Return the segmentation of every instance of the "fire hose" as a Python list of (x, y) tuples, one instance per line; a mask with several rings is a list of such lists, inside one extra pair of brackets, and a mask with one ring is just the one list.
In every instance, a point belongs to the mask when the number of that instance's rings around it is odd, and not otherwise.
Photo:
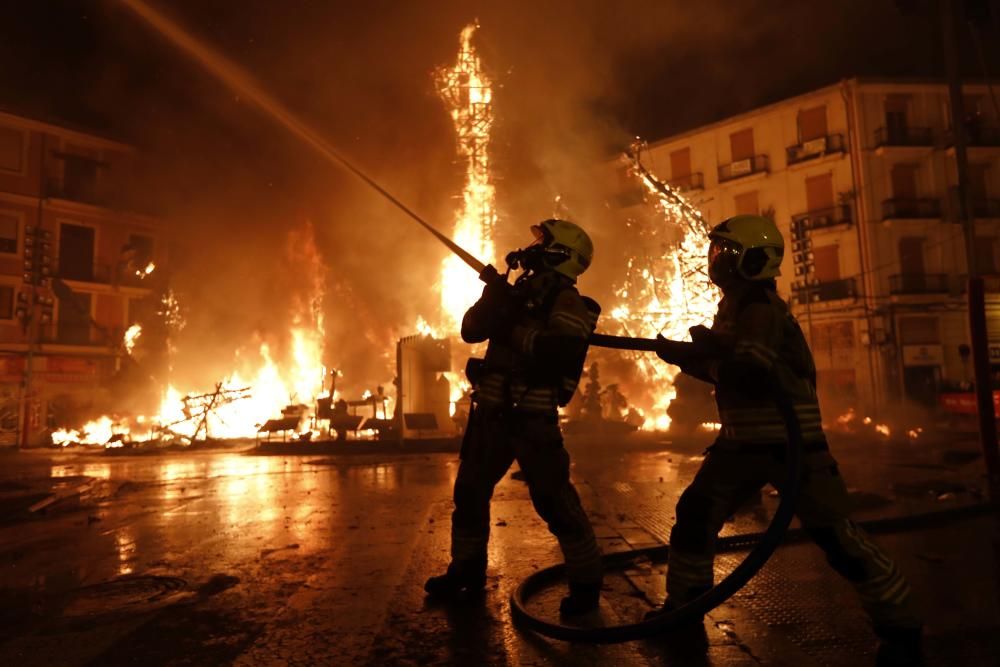
[[(621, 626), (590, 629), (562, 625), (537, 618), (527, 612), (525, 602), (530, 595), (562, 576), (563, 566), (555, 566), (535, 573), (520, 584), (511, 597), (512, 616), (519, 625), (544, 635), (562, 640), (601, 643), (621, 642), (652, 635), (704, 614), (728, 599), (758, 572), (784, 538), (794, 512), (794, 503), (800, 484), (801, 432), (798, 420), (788, 399), (778, 388), (772, 386), (772, 395), (785, 422), (788, 438), (786, 461), (787, 472), (780, 503), (770, 524), (763, 533), (728, 537), (719, 540), (720, 551), (742, 549), (759, 540), (739, 566), (720, 583), (691, 602), (649, 621)], [(260, 86), (243, 70), (142, 0), (121, 0), (121, 3), (232, 90), (249, 100), (329, 161), (344, 168), (422, 227), (478, 273), (482, 274), (486, 265), (434, 227), (338, 151), (316, 131)], [(656, 351), (662, 341), (619, 337), (594, 333), (589, 344), (601, 347), (642, 351)], [(609, 568), (618, 567), (641, 558), (657, 558), (667, 554), (668, 546), (606, 555), (604, 561)]]
[[(756, 544), (738, 566), (718, 584), (690, 602), (646, 621), (616, 626), (593, 628), (566, 625), (541, 619), (527, 612), (526, 602), (530, 596), (563, 576), (564, 564), (538, 571), (522, 581), (511, 595), (510, 603), (513, 620), (518, 626), (548, 637), (565, 641), (593, 643), (616, 643), (650, 637), (683, 623), (693, 621), (720, 605), (741, 589), (764, 565), (783, 540), (794, 513), (800, 482), (802, 439), (800, 424), (790, 400), (773, 379), (770, 383), (771, 394), (785, 423), (787, 433), (786, 462), (786, 477), (782, 487), (779, 505), (768, 527), (762, 534), (740, 535), (719, 539), (719, 551), (741, 550), (757, 539)], [(662, 559), (668, 552), (668, 545), (606, 554), (602, 560), (607, 569), (618, 569), (643, 558)], [(658, 341), (596, 335), (591, 344), (619, 349), (653, 350)]]
[[(785, 480), (780, 489), (780, 502), (767, 528), (761, 532), (747, 533), (718, 538), (716, 552), (750, 551), (738, 566), (720, 582), (700, 596), (681, 606), (644, 621), (616, 626), (589, 628), (567, 625), (539, 618), (527, 611), (527, 602), (530, 597), (547, 586), (563, 578), (566, 566), (561, 564), (542, 569), (525, 578), (511, 594), (510, 604), (513, 621), (519, 627), (547, 637), (564, 641), (602, 644), (617, 643), (651, 637), (688, 622), (696, 620), (732, 597), (756, 575), (786, 538), (798, 540), (808, 537), (802, 529), (788, 531), (801, 483), (802, 437), (800, 423), (791, 402), (772, 377), (768, 388), (785, 423), (787, 435)], [(872, 532), (892, 532), (935, 523), (984, 515), (996, 511), (994, 503), (979, 503), (973, 505), (914, 515), (860, 522), (860, 527)], [(606, 554), (602, 560), (607, 570), (620, 570), (640, 560), (665, 561), (669, 554), (669, 544)], [(659, 342), (651, 339), (638, 339), (595, 334), (590, 344), (609, 348), (646, 351), (655, 350)]]

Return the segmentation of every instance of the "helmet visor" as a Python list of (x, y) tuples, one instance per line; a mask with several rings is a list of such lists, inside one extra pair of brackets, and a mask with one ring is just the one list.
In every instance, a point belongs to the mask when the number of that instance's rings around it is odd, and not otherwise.
[(708, 273), (712, 282), (721, 287), (728, 284), (738, 276), (738, 267), (743, 250), (739, 243), (719, 237), (712, 239), (708, 255)]
[(552, 242), (552, 233), (542, 225), (532, 225), (530, 229), (534, 237), (534, 241), (529, 245), (534, 246), (536, 245), (545, 246)]
[(709, 266), (715, 264), (717, 260), (726, 256), (730, 256), (734, 259), (738, 259), (741, 252), (741, 247), (736, 243), (730, 240), (722, 238), (713, 238), (709, 248), (708, 258)]

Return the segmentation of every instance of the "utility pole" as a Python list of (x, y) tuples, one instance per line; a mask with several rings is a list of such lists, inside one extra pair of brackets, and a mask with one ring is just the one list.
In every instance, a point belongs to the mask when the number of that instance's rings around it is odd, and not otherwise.
[(980, 439), (987, 473), (990, 497), (993, 502), (1000, 502), (1000, 454), (998, 450), (996, 421), (987, 336), (984, 282), (976, 264), (975, 249), (975, 227), (968, 184), (968, 167), (967, 144), (958, 49), (959, 8), (955, 0), (940, 0), (941, 22), (943, 33), (944, 56), (948, 80), (957, 174), (959, 218), (964, 228), (965, 251), (968, 270), (968, 311)]

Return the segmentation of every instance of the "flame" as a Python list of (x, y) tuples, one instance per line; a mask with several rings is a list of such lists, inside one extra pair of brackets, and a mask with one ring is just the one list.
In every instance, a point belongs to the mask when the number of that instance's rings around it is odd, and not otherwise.
[[(628, 221), (628, 231), (636, 238), (631, 245), (638, 252), (627, 260), (625, 281), (616, 288), (617, 303), (610, 309), (610, 317), (621, 334), (630, 336), (653, 337), (660, 333), (671, 340), (689, 339), (688, 328), (698, 325), (710, 325), (721, 297), (719, 290), (709, 279), (705, 267), (710, 242), (708, 238), (709, 226), (698, 210), (678, 191), (658, 179), (641, 165), (636, 151), (631, 159), (631, 172), (640, 182), (657, 215), (656, 221), (648, 225), (636, 220)], [(665, 411), (676, 396), (673, 382), (680, 369), (651, 359), (646, 355), (636, 352), (633, 357), (636, 367), (646, 384), (654, 389), (640, 409), (645, 418), (644, 429), (667, 430), (671, 422)]]
[[(299, 433), (310, 429), (309, 416), (317, 397), (323, 395), (326, 370), (322, 363), (325, 333), (322, 308), (324, 269), (311, 234), (294, 234), (289, 253), (311, 273), (311, 281), (306, 287), (307, 297), (295, 303), (288, 331), (288, 347), (280, 362), (275, 359), (271, 345), (263, 340), (248, 346), (237, 355), (237, 366), (220, 381), (207, 387), (180, 389), (171, 384), (164, 388), (156, 414), (125, 417), (103, 416), (76, 429), (63, 428), (51, 433), (52, 443), (63, 446), (77, 444), (121, 447), (125, 444), (153, 440), (168, 441), (178, 438), (253, 438), (264, 420), (280, 416), (287, 407), (289, 414), (300, 414)], [(168, 291), (162, 296), (158, 313), (169, 331), (176, 333), (184, 328), (183, 310), (174, 292)], [(130, 354), (143, 330), (140, 324), (135, 324), (126, 331), (123, 342)], [(177, 352), (168, 337), (168, 356)]]
[(154, 262), (150, 261), (146, 266), (135, 271), (136, 275), (141, 279), (142, 279), (152, 274), (156, 267)]
[[(478, 22), (465, 27), (460, 34), (460, 49), (454, 66), (438, 69), (435, 77), (439, 96), (447, 105), (456, 130), (459, 155), (466, 161), (466, 181), (462, 198), (462, 205), (457, 213), (452, 237), (455, 242), (485, 262), (493, 262), (495, 257), (494, 236), (496, 221), (495, 190), (490, 172), (489, 141), (494, 120), (491, 82), (472, 43)], [(443, 262), (441, 274), (441, 305), (443, 313), (443, 327), (451, 333), (457, 333), (463, 314), (478, 298), (482, 287), (469, 275), (469, 268), (458, 257), (450, 256)]]
[(141, 334), (142, 328), (140, 324), (133, 324), (125, 331), (123, 343), (129, 355), (131, 355), (134, 349), (137, 340)]
[(443, 336), (421, 316), (417, 318), (416, 328), (419, 335), (432, 338), (439, 339)]

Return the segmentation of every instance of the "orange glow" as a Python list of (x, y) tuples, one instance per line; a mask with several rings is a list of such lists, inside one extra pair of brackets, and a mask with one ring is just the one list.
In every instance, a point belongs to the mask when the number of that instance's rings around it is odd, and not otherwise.
[[(450, 67), (440, 69), (436, 74), (438, 93), (447, 105), (456, 130), (459, 155), (466, 163), (466, 179), (461, 206), (457, 212), (452, 237), (455, 242), (486, 263), (495, 262), (494, 234), (497, 218), (494, 187), (490, 171), (489, 143), (494, 117), (492, 106), (492, 82), (487, 76), (472, 41), (479, 24), (470, 24), (463, 29), (460, 36), (460, 47), (456, 63)], [(441, 274), (441, 305), (443, 313), (442, 328), (453, 335), (458, 332), (462, 316), (478, 297), (482, 287), (462, 260), (450, 255), (443, 263)]]
[[(709, 244), (707, 223), (694, 206), (679, 192), (644, 169), (636, 156), (631, 161), (631, 172), (639, 181), (656, 214), (652, 224), (641, 224), (633, 219), (629, 221), (629, 231), (635, 235), (634, 244), (637, 254), (629, 258), (626, 267), (626, 278), (616, 291), (617, 301), (609, 311), (615, 333), (630, 336), (653, 338), (658, 334), (673, 340), (689, 340), (688, 328), (698, 325), (710, 326), (721, 295), (717, 287), (708, 280), (706, 265)], [(673, 385), (679, 368), (659, 361), (644, 353), (633, 353), (636, 367), (652, 392), (645, 402), (635, 401), (645, 418), (643, 428), (649, 430), (667, 430), (671, 422), (665, 411), (677, 394)]]

